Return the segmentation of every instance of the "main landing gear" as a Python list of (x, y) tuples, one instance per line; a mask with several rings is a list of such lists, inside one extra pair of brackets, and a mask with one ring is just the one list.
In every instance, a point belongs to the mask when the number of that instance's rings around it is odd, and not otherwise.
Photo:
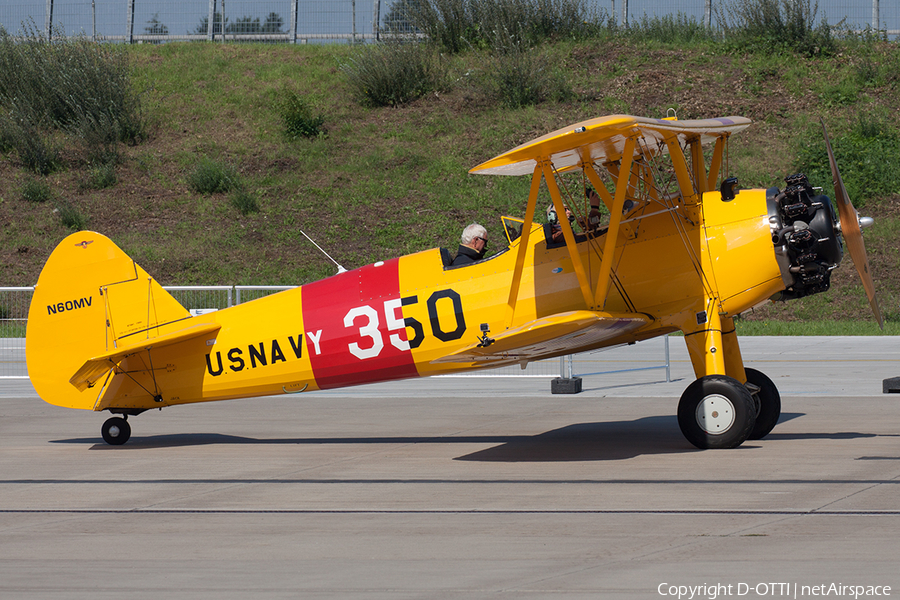
[(748, 367), (745, 371), (748, 381), (746, 386), (731, 377), (723, 375), (708, 375), (694, 381), (684, 392), (679, 402), (677, 414), (680, 427), (687, 440), (700, 449), (736, 448), (748, 439), (762, 439), (773, 429), (780, 415), (781, 405), (780, 396), (773, 382), (766, 375)]
[(111, 445), (121, 445), (126, 443), (130, 437), (131, 433), (131, 428), (127, 421), (127, 414), (123, 417), (113, 417), (105, 421), (101, 429), (101, 433), (104, 440)]

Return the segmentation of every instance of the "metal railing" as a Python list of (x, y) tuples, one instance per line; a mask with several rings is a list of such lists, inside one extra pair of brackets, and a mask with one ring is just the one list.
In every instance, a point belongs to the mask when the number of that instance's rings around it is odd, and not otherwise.
[[(518, 366), (508, 366), (465, 374), (447, 376), (486, 377), (570, 377), (608, 374), (666, 368), (666, 381), (670, 381), (669, 341), (665, 335), (663, 363), (644, 364), (645, 357), (637, 361), (617, 353), (615, 359), (599, 351), (531, 362), (523, 369)], [(0, 287), (0, 378), (28, 378), (25, 361), (25, 333), (29, 309), (34, 287)], [(225, 308), (257, 299), (273, 293), (293, 288), (295, 286), (163, 286), (170, 294), (194, 315)]]

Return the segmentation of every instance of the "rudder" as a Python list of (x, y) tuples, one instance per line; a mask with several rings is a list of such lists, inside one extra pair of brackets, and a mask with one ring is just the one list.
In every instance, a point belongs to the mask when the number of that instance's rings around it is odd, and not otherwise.
[(83, 231), (68, 236), (54, 250), (44, 266), (33, 294), (26, 330), (26, 358), (29, 375), (38, 395), (48, 403), (72, 408), (93, 409), (103, 385), (81, 391), (68, 381), (87, 360), (141, 340), (154, 338), (167, 332), (173, 323), (190, 318), (190, 313), (108, 238), (99, 233)]

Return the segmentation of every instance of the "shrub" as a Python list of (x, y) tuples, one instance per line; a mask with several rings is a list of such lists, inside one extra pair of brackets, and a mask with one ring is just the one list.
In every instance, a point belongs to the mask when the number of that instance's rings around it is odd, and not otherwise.
[(587, 0), (400, 0), (385, 17), (387, 30), (400, 33), (421, 32), (446, 52), (457, 53), (471, 47), (490, 47), (496, 32), (507, 32), (516, 39), (531, 45), (553, 38), (584, 38), (592, 34), (606, 19), (605, 12), (590, 8)]
[(496, 50), (488, 64), (488, 69), (481, 79), (485, 90), (509, 108), (517, 108), (538, 104), (546, 100), (565, 100), (571, 98), (573, 94), (562, 72), (551, 65), (555, 64), (535, 49), (526, 48), (523, 44), (513, 44)]
[(86, 189), (103, 189), (115, 186), (118, 181), (114, 163), (103, 163), (90, 168), (86, 179), (82, 183), (82, 187)]
[(26, 201), (33, 202), (45, 202), (52, 199), (53, 195), (50, 185), (44, 179), (38, 179), (30, 178), (26, 180), (21, 189), (21, 198)]
[(716, 40), (716, 33), (696, 18), (680, 12), (676, 15), (670, 15), (648, 17), (645, 13), (640, 20), (630, 23), (628, 28), (624, 33), (632, 40), (650, 40), (667, 44), (684, 44)]
[(324, 115), (314, 114), (313, 109), (305, 99), (292, 90), (286, 90), (279, 107), (281, 119), (285, 135), (290, 139), (295, 139), (299, 137), (314, 137), (324, 133), (322, 126), (325, 120)]
[(242, 190), (238, 190), (232, 195), (230, 199), (233, 206), (238, 209), (241, 214), (246, 216), (250, 214), (259, 212), (260, 208), (256, 196), (249, 192)]
[(430, 45), (417, 43), (404, 43), (400, 41), (389, 41), (372, 46), (362, 47), (342, 68), (358, 102), (370, 106), (395, 106), (407, 103), (419, 98), (442, 85), (444, 78), (444, 69)]
[(14, 149), (24, 167), (40, 175), (46, 175), (57, 170), (63, 164), (59, 148), (50, 132), (20, 112), (17, 106), (15, 106), (4, 114), (0, 115), (0, 138), (7, 149)]
[(794, 52), (808, 56), (833, 54), (836, 49), (836, 41), (829, 26), (824, 19), (816, 26), (815, 19), (819, 4), (813, 0), (727, 0), (716, 7), (717, 19), (725, 34), (726, 42), (741, 52), (753, 51), (767, 53)]
[(188, 177), (188, 183), (191, 189), (201, 194), (224, 193), (241, 188), (240, 180), (236, 172), (230, 167), (204, 157), (195, 167)]
[(63, 224), (67, 227), (75, 231), (80, 231), (85, 229), (87, 222), (86, 218), (75, 206), (68, 202), (62, 201), (57, 205), (56, 210), (60, 217)]
[[(136, 143), (145, 137), (145, 125), (139, 96), (133, 89), (130, 67), (125, 49), (117, 45), (96, 43), (82, 37), (74, 38), (59, 37), (49, 44), (32, 23), (25, 27), (24, 39), (14, 39), (0, 25), (0, 107), (6, 108), (13, 120), (31, 124), (46, 136), (53, 130), (60, 130), (89, 147), (113, 145), (118, 142)], [(43, 164), (47, 162), (34, 158), (36, 154), (31, 132), (24, 129), (21, 135), (13, 135), (13, 145), (27, 164)], [(34, 170), (46, 171), (46, 167), (39, 167)]]

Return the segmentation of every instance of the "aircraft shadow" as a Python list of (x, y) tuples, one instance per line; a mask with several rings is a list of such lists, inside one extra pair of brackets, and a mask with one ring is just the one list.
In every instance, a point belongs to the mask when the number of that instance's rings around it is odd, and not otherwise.
[[(149, 436), (135, 436), (124, 446), (110, 446), (97, 437), (55, 440), (51, 443), (74, 444), (91, 444), (91, 450), (115, 451), (198, 446), (218, 444), (239, 445), (315, 445), (390, 444), (497, 444), (489, 448), (458, 457), (454, 460), (486, 462), (554, 462), (620, 460), (647, 455), (682, 453), (699, 451), (684, 439), (678, 426), (676, 416), (646, 416), (635, 420), (575, 424), (534, 435), (408, 436), (299, 438), (257, 438), (215, 433), (186, 433)], [(789, 433), (779, 434), (776, 429), (766, 440), (819, 439), (852, 439), (862, 437), (871, 437), (876, 434), (849, 432)], [(783, 413), (779, 423), (801, 417), (804, 413)], [(746, 443), (742, 448), (753, 448)]]
[(641, 455), (680, 453), (697, 451), (682, 435), (675, 416), (653, 416), (630, 421), (621, 421), (575, 424), (533, 436), (523, 436), (511, 439), (500, 445), (459, 457), (455, 460), (494, 462), (555, 462), (621, 460)]

